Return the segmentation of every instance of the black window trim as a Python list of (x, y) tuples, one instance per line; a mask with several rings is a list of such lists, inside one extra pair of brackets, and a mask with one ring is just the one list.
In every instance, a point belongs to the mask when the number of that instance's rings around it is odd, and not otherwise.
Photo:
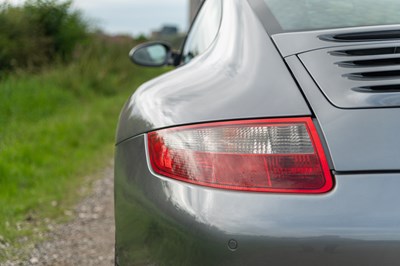
[(247, 0), (253, 11), (257, 16), (258, 17), (267, 33), (271, 36), (278, 33), (283, 33), (284, 31), (278, 21), (272, 13), (268, 7), (264, 0)]

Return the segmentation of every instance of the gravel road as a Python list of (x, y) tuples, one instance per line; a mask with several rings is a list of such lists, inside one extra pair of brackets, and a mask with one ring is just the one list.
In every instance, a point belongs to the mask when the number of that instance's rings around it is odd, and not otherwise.
[(113, 188), (113, 167), (108, 167), (103, 174), (104, 176), (93, 184), (92, 193), (80, 203), (70, 215), (76, 217), (68, 223), (61, 225), (57, 225), (48, 236), (46, 241), (38, 245), (32, 252), (27, 261), (12, 262), (8, 262), (7, 265), (47, 265), (51, 266), (64, 265), (86, 265), (107, 266), (114, 265), (114, 223)]

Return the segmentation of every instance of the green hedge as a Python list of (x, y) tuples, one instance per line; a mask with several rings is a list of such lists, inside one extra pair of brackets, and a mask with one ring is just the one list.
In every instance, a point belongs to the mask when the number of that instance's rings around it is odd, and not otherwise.
[(13, 6), (7, 3), (0, 5), (0, 72), (8, 71), (22, 68), (25, 69), (35, 69), (53, 62), (56, 60), (68, 61), (72, 59), (76, 47), (89, 35), (88, 32), (89, 27), (80, 12), (72, 8), (72, 1), (42, 0), (29, 0), (22, 6)]

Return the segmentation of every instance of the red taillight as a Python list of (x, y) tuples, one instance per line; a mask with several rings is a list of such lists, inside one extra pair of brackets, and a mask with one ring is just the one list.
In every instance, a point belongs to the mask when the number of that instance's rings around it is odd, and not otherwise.
[(211, 123), (167, 129), (148, 133), (148, 143), (151, 166), (156, 173), (165, 176), (182, 181), (210, 187), (234, 190), (262, 192), (301, 193), (324, 193), (332, 189), (333, 183), (329, 167), (317, 132), (311, 118), (293, 118), (287, 119), (252, 120)]

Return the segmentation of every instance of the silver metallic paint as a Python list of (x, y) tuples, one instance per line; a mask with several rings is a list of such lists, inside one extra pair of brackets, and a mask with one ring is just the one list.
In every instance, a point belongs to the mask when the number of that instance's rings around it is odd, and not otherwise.
[(171, 126), (211, 121), (264, 117), (267, 113), (269, 117), (310, 116), (311, 113), (307, 105), (270, 38), (246, 1), (231, 0), (223, 2), (223, 17), (220, 31), (214, 44), (204, 53), (186, 65), (149, 82), (140, 87), (130, 99), (122, 111), (116, 141), (120, 142), (136, 135), (157, 129)]
[[(354, 88), (365, 86), (388, 85), (394, 85), (399, 84), (398, 77), (390, 78), (384, 78), (370, 79), (366, 78), (358, 79), (351, 79), (345, 76), (351, 73), (396, 70), (400, 70), (400, 67), (395, 65), (387, 66), (363, 67), (341, 67), (336, 63), (346, 61), (365, 60), (389, 58), (399, 58), (400, 55), (393, 54), (366, 56), (335, 56), (331, 54), (336, 51), (346, 49), (342, 47), (337, 47), (333, 48), (321, 49), (299, 54), (298, 56), (323, 93), (331, 103), (339, 108), (351, 108), (355, 109), (364, 108), (400, 107), (400, 93), (396, 92), (382, 93), (371, 93), (355, 91)], [(391, 47), (395, 47), (400, 44), (399, 42), (394, 43), (390, 42), (389, 44), (361, 45), (354, 45), (350, 49), (370, 49)]]
[[(210, 121), (265, 117), (310, 116), (311, 111), (274, 45), (245, 1), (224, 1), (224, 15), (220, 33), (215, 43), (206, 53), (184, 66), (142, 86), (128, 102), (122, 112), (118, 131), (115, 162), (116, 250), (120, 265), (367, 265), (396, 265), (400, 258), (400, 194), (397, 190), (400, 186), (400, 153), (398, 137), (399, 109), (343, 110), (332, 106), (321, 92), (296, 56), (288, 57), (286, 61), (316, 115), (333, 159), (333, 169), (351, 174), (337, 174), (335, 190), (323, 195), (292, 195), (234, 192), (195, 186), (155, 175), (148, 166), (144, 133), (165, 127)], [(319, 32), (286, 34), (272, 37), (284, 56), (337, 45), (316, 39)], [(227, 245), (232, 238), (238, 242), (237, 251), (231, 251)], [(366, 170), (390, 170), (394, 173), (355, 173)]]
[(400, 113), (400, 108), (358, 109), (342, 109), (334, 107), (325, 97), (315, 83), (297, 56), (292, 56), (285, 59), (287, 63), (298, 82), (316, 116), (328, 146), (331, 157), (333, 161), (333, 166), (336, 171), (383, 171), (387, 170), (396, 171), (400, 171), (400, 129), (399, 125)]
[[(150, 265), (336, 265), (391, 265), (400, 259), (400, 225), (400, 211), (398, 187), (400, 186), (400, 174), (381, 174), (339, 175), (335, 176), (337, 183), (335, 189), (328, 194), (316, 196), (234, 192), (196, 186), (165, 178), (152, 173), (146, 160), (145, 135), (141, 135), (118, 145), (116, 152), (116, 199), (117, 251), (121, 265), (140, 265), (146, 263)], [(238, 249), (232, 252), (228, 247), (228, 243), (232, 238), (238, 242)]]

